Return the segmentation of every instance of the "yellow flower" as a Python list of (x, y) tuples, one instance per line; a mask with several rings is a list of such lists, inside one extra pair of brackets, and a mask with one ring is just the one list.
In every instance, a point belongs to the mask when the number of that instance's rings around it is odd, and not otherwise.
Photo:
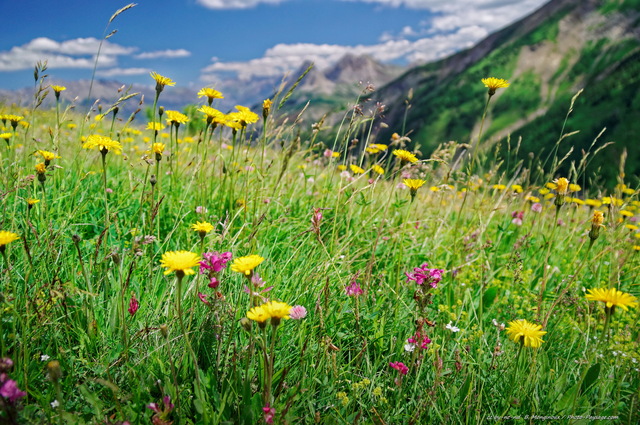
[(6, 245), (18, 239), (19, 239), (19, 235), (15, 233), (7, 231), (1, 230), (0, 231), (0, 252), (4, 252), (5, 248)]
[(371, 144), (370, 146), (381, 151), (387, 150), (388, 146), (384, 144)]
[(417, 157), (413, 154), (405, 150), (399, 149), (397, 149), (392, 152), (396, 157), (398, 157), (403, 163), (407, 162), (414, 163), (418, 161)]
[(152, 150), (155, 154), (159, 154), (162, 155), (166, 147), (166, 144), (157, 142), (152, 144)]
[(567, 178), (562, 177), (555, 180), (554, 181), (554, 182), (556, 186), (556, 192), (560, 195), (566, 195), (568, 191), (569, 187), (569, 182)]
[(259, 116), (251, 111), (249, 108), (240, 105), (236, 105), (237, 112), (233, 112), (228, 115), (232, 121), (236, 121), (240, 123), (241, 127), (245, 127), (249, 124), (257, 122), (259, 118)]
[(195, 272), (192, 268), (199, 265), (200, 257), (195, 253), (184, 250), (179, 251), (170, 251), (163, 254), (160, 262), (161, 266), (167, 269), (164, 273), (166, 275), (174, 271), (178, 274), (189, 275), (195, 274)]
[(38, 174), (44, 174), (46, 171), (46, 165), (43, 163), (39, 163), (35, 165), (35, 169)]
[(347, 167), (345, 165), (341, 164), (342, 165), (338, 165), (337, 169), (340, 171), (345, 171)]
[(523, 189), (521, 185), (515, 184), (511, 186), (511, 190), (512, 190), (517, 193), (522, 193), (523, 191)]
[(207, 97), (208, 98), (208, 102), (210, 103), (215, 99), (223, 99), (224, 97), (221, 92), (218, 91), (211, 88), (202, 88), (197, 94), (199, 98), (203, 97)]
[(9, 114), (4, 116), (5, 120), (9, 121), (14, 129), (18, 124), (18, 123), (24, 119), (24, 118), (25, 117), (16, 115)]
[(199, 232), (201, 236), (203, 236), (207, 233), (211, 232), (214, 228), (214, 227), (211, 223), (205, 221), (201, 222), (197, 222), (190, 227), (195, 231)]
[(489, 89), (488, 92), (489, 96), (493, 96), (498, 88), (505, 88), (510, 86), (507, 80), (493, 77), (484, 78), (480, 81)]
[(370, 146), (365, 149), (366, 151), (367, 152), (372, 154), (379, 153), (380, 151), (380, 150), (372, 146)]
[(53, 159), (60, 158), (60, 156), (48, 151), (43, 150), (39, 150), (33, 155), (41, 155), (45, 161), (45, 162), (49, 162), (53, 160)]
[(589, 206), (598, 208), (599, 207), (602, 205), (602, 202), (598, 200), (592, 199), (586, 199), (585, 202), (585, 204)]
[(286, 303), (282, 302), (274, 301), (270, 301), (263, 305), (264, 308), (272, 319), (289, 319), (289, 313), (292, 307)]
[(519, 320), (510, 321), (506, 330), (510, 339), (527, 347), (539, 348), (543, 342), (542, 336), (548, 332), (542, 330), (542, 325), (531, 323), (524, 319), (517, 319)]
[(90, 135), (87, 139), (83, 146), (84, 149), (93, 149), (97, 148), (101, 153), (105, 154), (108, 152), (112, 152), (118, 155), (122, 154), (122, 145), (117, 141), (112, 140), (108, 137), (99, 135)]
[(254, 307), (248, 311), (246, 317), (251, 320), (255, 321), (259, 323), (263, 323), (267, 321), (270, 317), (269, 312), (265, 309), (265, 305), (261, 305), (263, 306), (258, 306)]
[(626, 224), (625, 227), (626, 228), (632, 231), (634, 231), (638, 230), (638, 226), (630, 224)]
[(254, 254), (249, 256), (239, 257), (235, 259), (231, 266), (231, 270), (237, 272), (242, 273), (249, 276), (253, 270), (255, 268), (264, 261), (263, 257)]
[(151, 72), (150, 74), (152, 78), (156, 81), (156, 91), (158, 94), (163, 90), (165, 86), (174, 86), (176, 83), (171, 80), (170, 78), (160, 75), (155, 72)]
[(165, 127), (162, 123), (158, 122), (150, 122), (147, 124), (147, 128), (148, 130), (159, 131), (163, 130)]
[(67, 87), (55, 85), (50, 85), (51, 89), (53, 90), (56, 97), (57, 98), (59, 97), (61, 92), (67, 89), (65, 88)]
[(220, 124), (224, 124), (226, 121), (226, 115), (218, 110), (209, 106), (204, 105), (198, 111), (204, 113), (207, 124), (215, 124), (214, 127)]
[(581, 186), (580, 186), (576, 184), (569, 184), (568, 189), (571, 192), (577, 192), (581, 190)]
[(338, 158), (340, 156), (340, 152), (332, 152), (331, 155), (331, 157), (336, 158)]
[(526, 196), (525, 199), (526, 200), (533, 203), (537, 203), (541, 201), (540, 200), (538, 197), (532, 196)]
[(263, 102), (263, 117), (265, 120), (268, 116), (270, 112), (270, 110), (272, 106), (272, 101), (269, 99), (265, 99)]
[(26, 201), (29, 206), (31, 206), (35, 205), (35, 204), (40, 202), (40, 200), (39, 199), (31, 198), (27, 198)]
[(592, 225), (604, 227), (603, 225), (604, 219), (604, 215), (602, 211), (596, 210), (595, 210), (591, 221)]
[(504, 190), (506, 189), (506, 185), (500, 184), (496, 184), (492, 185), (492, 188), (498, 190)]
[(585, 297), (586, 298), (591, 301), (599, 301), (604, 303), (607, 310), (611, 313), (613, 313), (613, 309), (617, 306), (619, 306), (627, 312), (629, 307), (637, 307), (638, 303), (637, 298), (627, 293), (625, 293), (614, 288), (600, 288), (596, 289), (589, 289)]
[(371, 169), (372, 171), (380, 175), (383, 175), (385, 171), (384, 168), (379, 165), (375, 164), (371, 167)]
[(631, 211), (625, 210), (620, 210), (620, 215), (622, 215), (624, 217), (632, 217), (634, 215)]
[(416, 191), (426, 183), (426, 181), (425, 180), (417, 179), (404, 179), (403, 182), (410, 190), (415, 192)]
[(173, 124), (177, 127), (181, 124), (186, 124), (189, 120), (189, 118), (185, 115), (177, 111), (172, 110), (168, 110), (164, 112), (167, 116), (166, 120), (169, 125)]
[(364, 173), (364, 169), (356, 165), (351, 164), (350, 167), (351, 171), (355, 174), (362, 174)]
[(4, 133), (0, 133), (0, 139), (4, 139), (7, 143), (8, 145), (9, 141), (9, 139), (14, 135), (11, 133), (6, 132)]

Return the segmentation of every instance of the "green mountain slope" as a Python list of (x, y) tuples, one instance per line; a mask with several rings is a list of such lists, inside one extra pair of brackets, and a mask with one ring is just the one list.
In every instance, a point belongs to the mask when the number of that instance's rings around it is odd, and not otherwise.
[[(389, 106), (387, 117), (388, 130), (381, 130), (381, 140), (405, 128), (414, 142), (420, 144), (425, 155), (443, 141), (455, 140), (464, 144), (476, 137), (486, 97), (486, 90), (479, 79), (491, 76), (508, 79), (512, 86), (501, 90), (494, 96), (485, 127), (485, 148), (510, 136), (513, 144), (521, 137), (520, 158), (528, 157), (531, 151), (538, 157), (549, 151), (559, 138), (572, 96), (584, 88), (565, 127), (565, 132), (580, 131), (560, 143), (559, 155), (564, 155), (573, 147), (572, 161), (580, 158), (603, 128), (607, 129), (593, 149), (608, 141), (615, 142), (597, 155), (590, 165), (591, 171), (606, 163), (600, 176), (609, 181), (615, 178), (617, 167), (611, 167), (612, 160), (617, 163), (625, 147), (628, 153), (627, 175), (637, 174), (640, 169), (640, 146), (636, 141), (640, 128), (640, 0), (554, 0), (524, 19), (492, 35), (472, 48), (440, 61), (413, 69), (377, 92), (375, 96)], [(405, 100), (411, 88), (414, 95), (404, 123)]]

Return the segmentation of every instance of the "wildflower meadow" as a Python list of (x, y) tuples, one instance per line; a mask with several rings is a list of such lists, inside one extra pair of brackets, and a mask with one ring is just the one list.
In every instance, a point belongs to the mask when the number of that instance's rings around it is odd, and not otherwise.
[[(375, 128), (383, 119), (385, 106), (365, 103), (367, 89), (336, 125), (306, 121), (304, 111), (283, 113), (290, 90), (279, 91), (260, 105), (237, 106), (233, 111), (219, 112), (215, 102), (225, 94), (206, 86), (184, 111), (164, 110), (162, 94), (181, 83), (154, 72), (148, 77), (157, 94), (148, 104), (124, 89), (116, 103), (85, 108), (60, 101), (63, 86), (49, 84), (45, 62), (35, 65), (35, 89), (27, 106), (0, 104), (0, 289), (0, 424), (293, 424), (640, 423), (640, 361), (637, 300), (640, 250), (638, 180), (621, 172), (612, 186), (593, 184), (588, 151), (578, 164), (555, 156), (553, 145), (525, 163), (497, 155), (496, 141), (483, 139), (484, 119), (510, 82), (492, 77), (474, 83), (486, 86), (485, 111), (478, 111), (479, 130), (470, 129), (467, 141), (443, 143), (435, 152), (423, 153), (409, 131), (379, 141)], [(53, 107), (42, 106), (47, 93)]]

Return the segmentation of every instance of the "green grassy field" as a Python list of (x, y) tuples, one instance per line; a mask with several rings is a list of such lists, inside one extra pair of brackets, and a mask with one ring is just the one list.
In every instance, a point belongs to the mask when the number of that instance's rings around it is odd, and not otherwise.
[[(400, 152), (409, 139), (375, 140), (368, 131), (381, 111), (347, 112), (339, 129), (278, 117), (282, 94), (260, 111), (223, 114), (208, 108), (189, 108), (187, 115), (161, 110), (163, 90), (171, 90), (171, 80), (155, 74), (159, 89), (148, 121), (143, 115), (119, 116), (119, 109), (83, 112), (61, 105), (49, 110), (37, 106), (37, 96), (63, 90), (36, 76), (36, 100), (30, 108), (2, 105), (0, 197), (1, 304), (0, 423), (73, 424), (256, 424), (309, 424), (616, 423), (640, 423), (638, 324), (638, 192), (620, 176), (615, 192), (575, 185), (589, 172), (587, 163), (572, 167), (573, 175), (542, 174), (536, 162), (518, 164), (513, 175), (499, 175), (500, 163), (511, 160), (480, 149), (460, 161), (460, 145), (444, 144), (428, 158)], [(202, 104), (215, 107), (215, 93), (203, 90)], [(556, 169), (562, 158), (549, 159)]]

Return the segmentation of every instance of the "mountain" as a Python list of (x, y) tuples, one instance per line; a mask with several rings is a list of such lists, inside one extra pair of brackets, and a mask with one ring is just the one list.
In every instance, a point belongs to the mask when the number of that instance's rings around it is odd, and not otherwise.
[[(563, 140), (557, 153), (561, 157), (574, 148), (569, 160), (577, 162), (590, 147), (601, 131), (606, 129), (591, 151), (609, 141), (616, 142), (601, 151), (588, 166), (593, 172), (602, 167), (601, 178), (613, 181), (619, 171), (611, 164), (618, 164), (625, 148), (627, 152), (627, 175), (636, 175), (640, 169), (640, 144), (636, 143), (640, 130), (640, 122), (637, 118), (640, 105), (640, 0), (553, 0), (523, 19), (491, 35), (471, 48), (439, 61), (411, 69), (376, 92), (373, 98), (387, 104), (386, 128), (381, 128), (380, 139), (386, 141), (392, 132), (411, 131), (410, 137), (427, 155), (441, 143), (452, 139), (465, 144), (477, 137), (486, 98), (486, 89), (479, 81), (488, 76), (508, 79), (511, 84), (507, 89), (499, 89), (493, 98), (485, 122), (483, 140), (486, 146), (500, 142), (504, 153), (509, 149), (505, 140), (508, 134), (511, 138), (511, 156), (519, 137), (523, 138), (517, 156), (524, 160), (532, 151), (539, 158), (550, 151), (558, 139), (573, 96), (583, 88), (564, 127), (564, 133), (579, 132)], [(411, 89), (413, 95), (404, 121), (406, 101)], [(568, 172), (568, 160), (562, 172)]]

